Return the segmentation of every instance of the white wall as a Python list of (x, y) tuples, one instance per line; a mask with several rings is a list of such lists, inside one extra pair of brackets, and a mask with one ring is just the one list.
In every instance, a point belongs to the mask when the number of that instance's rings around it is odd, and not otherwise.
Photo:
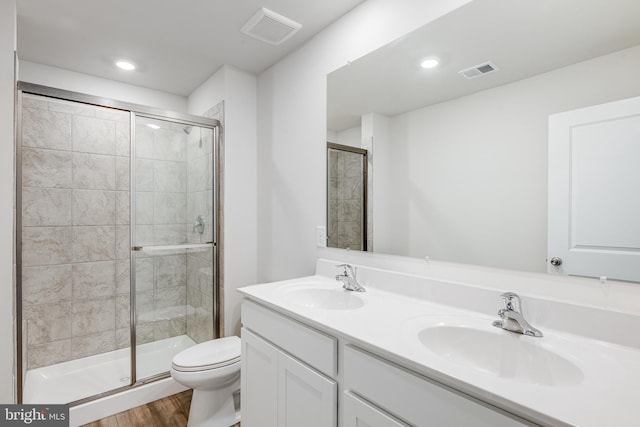
[[(361, 146), (362, 133), (362, 129), (359, 125), (355, 127), (338, 132), (327, 131), (327, 141), (343, 145), (355, 147), (360, 148)], [(330, 135), (332, 135), (333, 139), (330, 139)]]
[(0, 348), (0, 403), (14, 403), (14, 355), (15, 345), (8, 345), (14, 341), (14, 261), (13, 243), (14, 239), (14, 187), (15, 183), (14, 168), (14, 99), (15, 89), (14, 54), (16, 47), (16, 16), (15, 1), (0, 1), (0, 197), (2, 201), (0, 205), (0, 296), (0, 340), (3, 344)]
[(188, 99), (188, 112), (192, 114), (202, 114), (221, 100), (225, 100), (224, 155), (223, 221), (224, 255), (223, 277), (224, 285), (224, 322), (226, 335), (239, 334), (240, 310), (240, 298), (235, 290), (239, 287), (257, 283), (257, 277), (257, 134), (257, 99), (256, 77), (229, 66), (224, 66), (190, 95)]
[(429, 256), (435, 259), (529, 271), (546, 272), (547, 242), (547, 160), (548, 116), (555, 113), (640, 95), (640, 46), (638, 46), (493, 89), (396, 116), (390, 121), (394, 148), (391, 153), (395, 173), (390, 175), (395, 190), (388, 204), (394, 206), (392, 220), (385, 224), (389, 231), (375, 236), (377, 245), (381, 245), (383, 236), (392, 236), (393, 242), (384, 245), (387, 253), (417, 257)]
[(316, 225), (325, 225), (325, 210), (326, 74), (363, 55), (468, 2), (468, 0), (368, 0), (328, 27), (308, 43), (260, 75), (258, 79), (258, 128), (259, 132), (258, 151), (258, 275), (260, 282), (313, 274), (317, 254), (315, 234)]
[[(363, 130), (362, 141), (363, 148), (369, 149), (368, 204), (368, 250), (384, 253), (390, 252), (395, 241), (393, 237), (397, 231), (386, 226), (390, 221), (391, 214), (396, 209), (391, 200), (397, 189), (392, 186), (391, 167), (392, 140), (390, 132), (390, 121), (389, 117), (376, 113), (369, 113), (362, 117)], [(399, 226), (406, 226), (404, 223)]]
[(165, 110), (180, 112), (186, 112), (187, 106), (187, 98), (182, 96), (128, 84), (36, 63), (25, 61), (20, 61), (19, 80), (31, 83), (88, 94)]

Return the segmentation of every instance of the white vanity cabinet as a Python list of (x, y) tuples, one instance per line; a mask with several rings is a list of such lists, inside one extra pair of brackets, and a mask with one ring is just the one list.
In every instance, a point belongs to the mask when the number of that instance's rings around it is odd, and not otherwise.
[[(242, 310), (242, 427), (412, 427), (514, 427), (535, 425), (497, 408), (470, 397), (374, 354), (348, 343), (350, 339), (346, 336), (338, 349), (338, 339), (251, 301), (244, 300)], [(341, 356), (340, 372), (338, 376), (338, 352)], [(342, 409), (339, 422), (338, 417), (339, 400)]]
[(337, 427), (337, 382), (331, 377), (335, 376), (336, 368), (337, 340), (256, 304), (244, 301), (242, 311), (243, 320), (242, 337), (242, 375), (241, 379), (242, 427)]

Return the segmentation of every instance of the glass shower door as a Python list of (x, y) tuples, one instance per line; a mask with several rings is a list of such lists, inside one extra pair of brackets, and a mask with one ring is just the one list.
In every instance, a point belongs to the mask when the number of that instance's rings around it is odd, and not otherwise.
[(135, 119), (135, 141), (133, 149), (132, 174), (133, 189), (131, 198), (132, 212), (132, 298), (135, 302), (132, 315), (135, 321), (134, 336), (136, 351), (135, 375), (138, 381), (166, 373), (170, 368), (173, 355), (195, 344), (214, 338), (214, 285), (215, 281), (214, 246), (215, 213), (214, 200), (214, 129), (137, 115)]
[(21, 321), (19, 369), (23, 374), (22, 403), (71, 403), (130, 385), (129, 308), (129, 214), (130, 112), (20, 92), (18, 155), (17, 234), (17, 251), (19, 256), (17, 268), (17, 307)]

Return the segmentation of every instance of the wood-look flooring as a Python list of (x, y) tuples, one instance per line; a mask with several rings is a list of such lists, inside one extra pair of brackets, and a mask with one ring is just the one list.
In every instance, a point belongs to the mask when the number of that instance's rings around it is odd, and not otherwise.
[[(187, 391), (173, 395), (167, 397), (93, 422), (85, 425), (82, 427), (186, 427), (192, 394), (192, 389)], [(239, 423), (232, 427), (241, 427)]]

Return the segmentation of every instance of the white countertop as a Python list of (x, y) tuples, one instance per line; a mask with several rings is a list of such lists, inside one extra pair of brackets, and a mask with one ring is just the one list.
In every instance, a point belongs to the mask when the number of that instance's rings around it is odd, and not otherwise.
[[(356, 294), (364, 303), (361, 307), (345, 310), (307, 306), (285, 296), (293, 288), (310, 287), (332, 289), (340, 288), (342, 284), (324, 276), (311, 276), (297, 279), (245, 287), (238, 290), (245, 296), (369, 350), (374, 351), (391, 360), (435, 380), (537, 423), (548, 425), (602, 426), (640, 426), (640, 349), (596, 340), (547, 328), (541, 328), (545, 337), (535, 338), (512, 333), (490, 326), (498, 317), (381, 290), (369, 285), (366, 292)], [(568, 361), (582, 372), (566, 385), (547, 385), (548, 381), (522, 380), (514, 379), (478, 369), (432, 352), (418, 341), (416, 333), (427, 325), (442, 322), (448, 324), (458, 319), (470, 319), (489, 333), (510, 335), (509, 339), (518, 339), (552, 352)], [(640, 331), (630, 330), (627, 332), (636, 334)]]

